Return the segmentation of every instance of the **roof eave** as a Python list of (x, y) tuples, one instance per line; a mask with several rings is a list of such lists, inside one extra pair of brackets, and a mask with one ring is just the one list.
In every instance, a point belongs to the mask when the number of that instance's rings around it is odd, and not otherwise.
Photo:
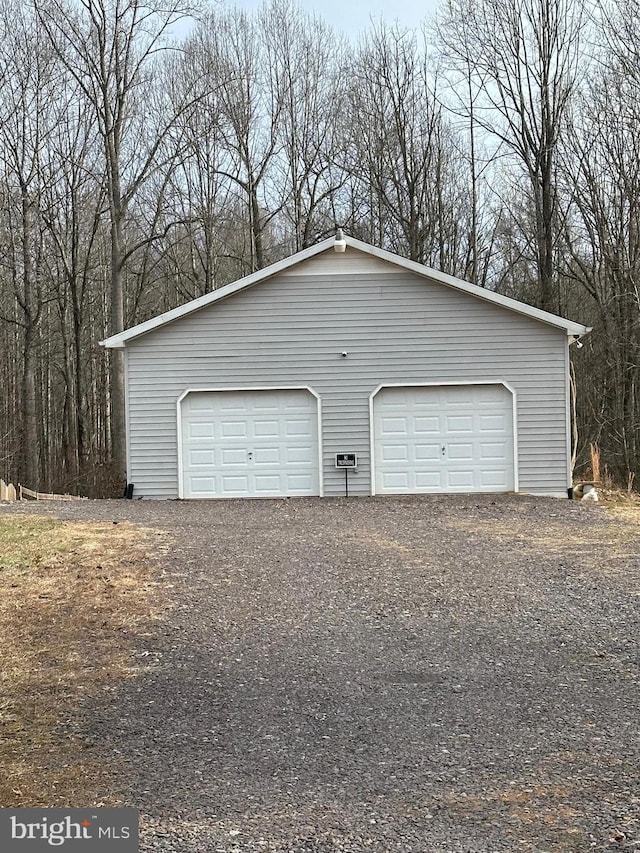
[(421, 276), (433, 279), (445, 285), (470, 294), (508, 309), (561, 329), (565, 329), (568, 335), (575, 335), (580, 336), (591, 332), (591, 328), (574, 322), (486, 289), (471, 283), (413, 261), (406, 259), (374, 246), (369, 245), (349, 236), (345, 236), (346, 244), (358, 250), (366, 252), (378, 258), (402, 267)]
[(313, 246), (309, 247), (265, 268), (193, 300), (187, 303), (103, 340), (98, 343), (105, 348), (121, 349), (125, 348), (127, 341), (145, 334), (172, 321), (188, 315), (204, 307), (227, 297), (240, 290), (250, 287), (326, 250), (334, 245), (334, 237), (330, 237)]
[[(568, 320), (436, 270), (358, 240), (345, 234), (343, 238), (348, 246), (410, 271), (422, 277), (432, 279), (444, 285), (480, 298), (509, 310), (566, 331), (568, 336), (576, 338), (590, 332), (591, 328)], [(106, 348), (123, 349), (129, 341), (175, 320), (190, 314), (246, 288), (250, 287), (333, 247), (335, 238), (330, 237), (317, 244), (221, 288), (124, 331), (100, 341), (100, 345)]]

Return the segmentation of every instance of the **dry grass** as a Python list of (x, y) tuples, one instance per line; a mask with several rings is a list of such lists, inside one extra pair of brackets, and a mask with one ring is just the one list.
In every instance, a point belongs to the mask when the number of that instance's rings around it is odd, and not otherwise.
[(93, 759), (91, 745), (76, 732), (82, 730), (82, 703), (136, 673), (133, 654), (135, 643), (157, 617), (152, 602), (154, 580), (147, 549), (155, 533), (121, 523), (64, 523), (50, 518), (26, 517), (0, 517), (0, 767), (0, 806), (116, 805), (119, 800), (114, 765), (104, 768)]
[(621, 492), (612, 492), (599, 503), (584, 504), (585, 515), (595, 514), (607, 523), (594, 525), (585, 530), (582, 524), (572, 529), (561, 516), (555, 521), (546, 519), (539, 527), (532, 524), (530, 518), (524, 513), (521, 520), (515, 513), (503, 522), (497, 519), (480, 520), (456, 518), (449, 523), (469, 536), (496, 538), (518, 550), (528, 551), (532, 549), (544, 559), (550, 558), (567, 561), (567, 565), (578, 564), (583, 573), (591, 572), (596, 576), (620, 583), (631, 594), (640, 596), (640, 575), (636, 569), (640, 555), (640, 500)]
[(599, 484), (602, 482), (601, 463), (601, 459), (600, 450), (597, 444), (590, 443), (590, 456), (593, 481)]
[(626, 491), (610, 488), (600, 488), (598, 490), (600, 501), (608, 507), (625, 508), (636, 512), (638, 519), (640, 519), (640, 494), (632, 491)]

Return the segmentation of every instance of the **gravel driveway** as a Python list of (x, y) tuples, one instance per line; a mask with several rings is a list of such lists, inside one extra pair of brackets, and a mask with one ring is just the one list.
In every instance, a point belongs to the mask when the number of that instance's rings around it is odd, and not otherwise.
[(551, 499), (467, 496), (414, 498), (203, 502), (89, 502), (46, 509), (67, 518), (122, 519), (170, 532), (173, 551), (159, 558), (167, 573), (159, 590), (173, 608), (145, 649), (148, 671), (85, 710), (86, 734), (104, 760), (125, 760), (128, 803), (142, 809), (143, 851), (229, 853), (362, 851), (431, 853), (539, 851), (640, 850), (639, 526), (600, 507)]

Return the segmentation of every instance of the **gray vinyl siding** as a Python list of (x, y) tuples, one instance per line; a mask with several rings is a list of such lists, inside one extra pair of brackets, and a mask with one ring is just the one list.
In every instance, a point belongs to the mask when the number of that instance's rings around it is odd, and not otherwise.
[[(325, 252), (304, 261), (304, 275), (318, 275), (327, 274), (332, 275), (338, 262), (342, 274), (375, 274), (379, 273), (386, 274), (389, 269), (389, 262), (350, 247), (348, 251), (338, 256), (332, 251)], [(280, 274), (283, 276), (299, 276), (301, 272), (301, 266), (295, 265)]]
[(506, 381), (517, 393), (518, 468), (520, 492), (566, 495), (567, 479), (566, 398), (566, 332), (396, 267), (364, 273), (340, 272), (340, 257), (330, 254), (337, 271), (305, 275), (303, 263), (299, 273), (276, 276), (131, 341), (127, 346), (127, 402), (130, 469), (127, 477), (135, 486), (135, 496), (170, 499), (178, 496), (177, 399), (187, 389), (310, 386), (322, 401), (323, 480), (325, 496), (344, 494), (344, 473), (334, 469), (334, 453), (345, 450), (359, 453), (359, 471), (351, 475), (350, 492), (355, 495), (371, 494), (369, 397), (382, 384), (455, 382), (481, 380)]

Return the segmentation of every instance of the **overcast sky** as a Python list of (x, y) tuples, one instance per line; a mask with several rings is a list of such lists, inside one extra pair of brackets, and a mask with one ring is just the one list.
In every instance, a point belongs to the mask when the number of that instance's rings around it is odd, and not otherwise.
[[(304, 9), (317, 14), (351, 39), (355, 40), (360, 32), (367, 28), (372, 17), (376, 23), (381, 19), (390, 24), (396, 21), (403, 27), (418, 28), (425, 17), (432, 17), (439, 0), (388, 0), (384, 3), (380, 0), (298, 0), (298, 4)], [(230, 4), (246, 10), (254, 9), (262, 4), (262, 0), (236, 0)]]

